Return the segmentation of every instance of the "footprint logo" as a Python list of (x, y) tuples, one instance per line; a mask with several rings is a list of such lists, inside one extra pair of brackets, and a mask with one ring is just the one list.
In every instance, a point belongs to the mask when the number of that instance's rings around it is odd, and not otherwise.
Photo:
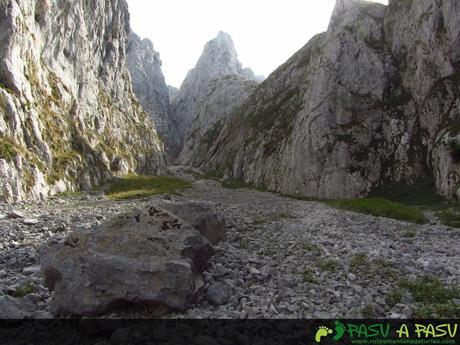
[(335, 321), (335, 333), (336, 333), (334, 337), (333, 338), (334, 341), (338, 341), (344, 336), (346, 329), (343, 323), (339, 322), (340, 321)]
[(320, 326), (316, 334), (315, 339), (316, 342), (319, 343), (321, 342), (322, 338), (330, 335), (333, 333), (332, 329), (327, 328), (329, 327), (324, 326)]

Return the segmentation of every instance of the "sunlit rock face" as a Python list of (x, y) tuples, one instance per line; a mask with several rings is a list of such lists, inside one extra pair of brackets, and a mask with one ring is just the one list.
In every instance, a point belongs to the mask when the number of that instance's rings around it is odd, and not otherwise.
[(154, 50), (153, 43), (148, 39), (142, 39), (132, 32), (129, 36), (127, 51), (127, 64), (132, 80), (134, 93), (145, 110), (152, 118), (158, 133), (164, 144), (166, 153), (178, 151), (179, 139), (171, 114), (170, 105), (170, 90), (166, 84), (162, 69), (162, 63), (159, 53)]
[(22, 0), (5, 0), (0, 2), (0, 114), (0, 186), (3, 201), (14, 201), (30, 198), (42, 198), (55, 193), (83, 188), (90, 188), (105, 181), (113, 176), (134, 172), (162, 173), (165, 168), (162, 145), (151, 120), (138, 103), (132, 91), (130, 78), (126, 65), (126, 47), (129, 30), (129, 13), (125, 0), (90, 1)]
[[(229, 108), (237, 106), (242, 96), (246, 95), (252, 87), (253, 83), (249, 83), (249, 90), (246, 86), (245, 80), (254, 81), (258, 79), (251, 70), (247, 68), (243, 69), (241, 64), (238, 59), (236, 51), (232, 39), (228, 34), (220, 32), (217, 37), (206, 44), (205, 48), (194, 69), (189, 72), (180, 89), (172, 102), (172, 112), (177, 128), (177, 132), (181, 140), (181, 147), (193, 132), (200, 132), (200, 125), (195, 123), (196, 119), (206, 127), (212, 122), (215, 122), (216, 118), (215, 109), (210, 110), (209, 117), (202, 114), (207, 112), (203, 109), (209, 101), (211, 103), (216, 100), (215, 87), (226, 88), (225, 78), (217, 82), (216, 80), (225, 76), (234, 76), (228, 79), (229, 83), (229, 92), (234, 93), (236, 98), (226, 97), (218, 97), (220, 103), (211, 105), (212, 108), (220, 107), (222, 112), (221, 119), (228, 115)], [(242, 88), (241, 93), (235, 92), (235, 77), (239, 77), (237, 82)], [(193, 153), (184, 152), (183, 157), (193, 155)], [(184, 147), (188, 152), (188, 148), (194, 143), (189, 143)], [(219, 90), (221, 95), (225, 93), (225, 90)], [(192, 141), (199, 140), (196, 136)]]
[(211, 144), (206, 157), (197, 166), (263, 186), (271, 190), (323, 198), (348, 198), (364, 196), (375, 187), (388, 182), (414, 183), (421, 178), (434, 177), (438, 192), (451, 199), (457, 197), (460, 180), (460, 96), (460, 4), (454, 0), (392, 0), (388, 6), (357, 0), (338, 0), (327, 32), (318, 35), (258, 87), (221, 128), (215, 125)]

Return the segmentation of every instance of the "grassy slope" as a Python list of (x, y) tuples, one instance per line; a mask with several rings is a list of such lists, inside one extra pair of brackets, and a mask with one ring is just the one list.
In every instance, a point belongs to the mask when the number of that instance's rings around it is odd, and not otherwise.
[(112, 182), (106, 192), (110, 199), (115, 200), (119, 200), (140, 198), (160, 194), (173, 194), (177, 192), (191, 187), (191, 183), (173, 177), (161, 176), (147, 176), (130, 175), (117, 179)]

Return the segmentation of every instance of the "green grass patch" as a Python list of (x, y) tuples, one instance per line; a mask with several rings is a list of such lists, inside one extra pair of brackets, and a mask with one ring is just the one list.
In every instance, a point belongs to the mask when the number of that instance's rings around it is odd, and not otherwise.
[(460, 228), (460, 204), (448, 200), (437, 194), (433, 178), (428, 178), (411, 185), (407, 185), (399, 183), (387, 183), (373, 190), (369, 195), (370, 198), (384, 198), (394, 202), (416, 207), (421, 210), (435, 211), (435, 214), (444, 225), (456, 228)]
[(389, 306), (393, 307), (397, 304), (401, 302), (405, 292), (402, 288), (398, 287), (396, 288), (395, 288), (388, 293), (386, 297), (386, 302)]
[(417, 236), (417, 232), (416, 229), (409, 229), (405, 231), (402, 235), (403, 238), (409, 238), (407, 239), (414, 238)]
[(414, 207), (390, 201), (391, 200), (380, 198), (367, 198), (365, 199), (337, 200), (325, 202), (331, 206), (337, 208), (365, 214), (369, 214), (374, 216), (391, 218), (421, 224), (428, 222), (422, 211)]
[(240, 249), (248, 249), (249, 247), (249, 242), (247, 238), (241, 238), (239, 243)]
[(38, 290), (37, 286), (33, 283), (28, 283), (18, 288), (12, 295), (13, 297), (17, 298), (21, 298), (33, 293), (37, 292)]
[(313, 284), (317, 283), (314, 272), (311, 269), (307, 268), (302, 273), (302, 278), (305, 283)]
[(110, 184), (106, 194), (111, 200), (121, 200), (141, 198), (161, 194), (173, 194), (191, 187), (193, 185), (189, 182), (172, 177), (164, 176), (151, 176), (129, 175), (122, 178), (119, 178), (115, 180)]
[(351, 258), (350, 263), (350, 270), (355, 273), (363, 273), (363, 272), (368, 270), (369, 268), (369, 262), (366, 254), (362, 253), (358, 253), (360, 254), (356, 254)]
[(340, 266), (339, 262), (335, 260), (325, 260), (323, 261), (318, 261), (317, 263), (317, 267), (323, 272), (328, 272), (333, 273), (337, 271)]
[(9, 138), (5, 137), (0, 137), (0, 159), (4, 159), (8, 162), (10, 162), (17, 156), (18, 152), (17, 145), (14, 141)]
[(325, 201), (318, 198), (313, 197), (309, 197), (298, 194), (285, 194), (281, 193), (283, 194), (279, 194), (283, 197), (292, 199), (296, 200), (305, 201)]
[(460, 305), (456, 305), (452, 303), (451, 304), (447, 303), (434, 303), (436, 304), (424, 305), (420, 307), (416, 310), (416, 316), (421, 319), (438, 318), (447, 318), (454, 319), (459, 318), (460, 314)]
[(262, 186), (257, 186), (253, 184), (249, 183), (247, 183), (243, 180), (241, 179), (231, 178), (233, 179), (228, 179), (222, 182), (222, 187), (229, 189), (252, 189), (260, 191), (266, 191), (264, 187)]
[(275, 220), (290, 219), (295, 219), (295, 217), (291, 214), (288, 212), (279, 212), (281, 213), (277, 213), (274, 218)]
[(406, 292), (410, 293), (417, 304), (415, 315), (416, 318), (458, 318), (460, 315), (460, 306), (453, 303), (453, 299), (460, 299), (460, 288), (452, 286), (447, 286), (438, 279), (431, 276), (423, 276), (418, 278), (414, 281), (402, 280), (398, 283), (397, 287), (390, 292), (387, 297), (387, 303), (392, 306), (400, 302), (403, 296)]
[(450, 207), (452, 208), (447, 208), (447, 209), (436, 212), (436, 215), (439, 219), (444, 225), (456, 228), (460, 228), (460, 209), (458, 208)]
[(438, 279), (434, 277), (430, 276), (422, 276), (424, 277), (419, 277), (414, 281), (410, 281), (404, 280), (400, 282), (400, 286), (410, 291), (413, 297), (416, 302), (425, 303), (442, 303), (460, 297), (460, 289), (452, 287), (447, 287)]
[(220, 181), (220, 180), (222, 177), (222, 172), (217, 170), (211, 170), (213, 171), (208, 171), (201, 175), (195, 177), (200, 178), (208, 180), (213, 180)]
[(85, 195), (85, 193), (81, 191), (65, 191), (67, 192), (58, 193), (57, 196), (59, 197), (68, 198), (77, 197), (81, 197)]
[(412, 206), (419, 206), (425, 208), (432, 209), (441, 208), (450, 203), (441, 196), (437, 194), (435, 185), (434, 178), (426, 178), (428, 179), (421, 180), (414, 184), (410, 185), (399, 183), (387, 183), (373, 190), (369, 195), (370, 198), (382, 198), (399, 203)]
[(321, 255), (322, 251), (321, 247), (319, 245), (312, 243), (306, 242), (302, 244), (302, 249), (306, 252), (314, 254), (316, 256), (317, 256)]
[(377, 316), (375, 311), (372, 305), (368, 304), (363, 307), (362, 306), (361, 312), (361, 316), (366, 319), (372, 319), (376, 317)]
[(262, 225), (267, 223), (271, 220), (262, 218), (258, 218), (254, 220), (253, 224), (257, 226), (258, 225)]

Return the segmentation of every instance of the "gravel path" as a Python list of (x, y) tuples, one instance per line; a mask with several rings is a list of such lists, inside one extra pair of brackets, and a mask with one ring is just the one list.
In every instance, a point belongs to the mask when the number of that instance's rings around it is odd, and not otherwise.
[[(390, 302), (399, 281), (403, 278), (410, 280), (432, 274), (446, 284), (460, 286), (460, 230), (438, 225), (417, 225), (394, 220), (363, 215), (333, 209), (320, 203), (288, 199), (275, 194), (243, 189), (237, 190), (223, 189), (217, 182), (200, 180), (194, 183), (194, 187), (173, 198), (180, 200), (204, 200), (214, 202), (227, 219), (227, 240), (221, 244), (205, 275), (207, 292), (201, 302), (184, 313), (169, 316), (175, 318), (337, 318), (382, 317), (399, 318), (412, 317), (415, 307), (412, 295), (403, 291), (398, 301)], [(41, 285), (37, 264), (37, 250), (46, 241), (63, 239), (73, 227), (92, 227), (101, 223), (115, 214), (147, 204), (165, 196), (158, 196), (148, 200), (114, 202), (97, 195), (84, 195), (58, 198), (35, 205), (25, 204), (15, 205), (14, 210), (22, 213), (23, 218), (11, 219), (11, 206), (0, 204), (0, 295), (27, 295), (19, 300), (31, 310), (27, 317), (49, 317), (50, 292)]]

